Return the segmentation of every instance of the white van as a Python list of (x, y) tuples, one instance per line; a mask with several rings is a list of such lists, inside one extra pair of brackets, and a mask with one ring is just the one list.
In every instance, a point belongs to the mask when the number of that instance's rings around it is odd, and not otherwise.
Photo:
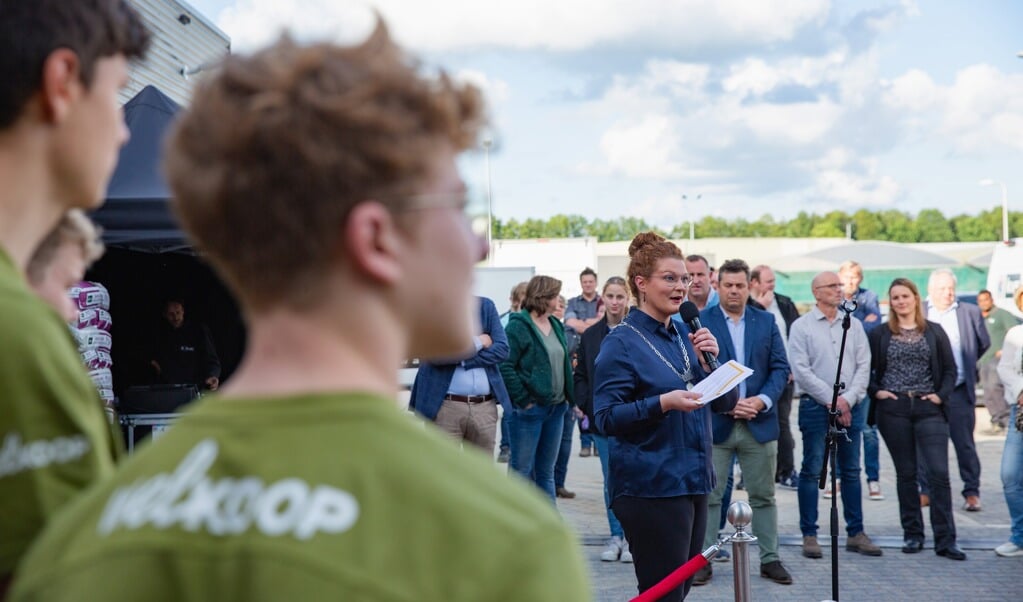
[(1016, 238), (1004, 243), (997, 243), (994, 248), (988, 273), (987, 288), (992, 294), (996, 306), (1001, 307), (1011, 312), (1018, 317), (1023, 317), (1023, 313), (1015, 306), (1013, 297), (1015, 292), (1023, 283), (1023, 238)]

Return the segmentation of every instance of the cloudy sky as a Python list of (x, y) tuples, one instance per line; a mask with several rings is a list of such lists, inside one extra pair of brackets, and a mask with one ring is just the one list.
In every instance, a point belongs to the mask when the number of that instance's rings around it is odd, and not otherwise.
[[(800, 212), (894, 208), (913, 212), (934, 207), (949, 215), (978, 212), (1001, 204), (1001, 188), (977, 186), (980, 179), (991, 178), (1007, 184), (1010, 210), (1023, 211), (1023, 58), (1023, 3), (1016, 0), (595, 0), (378, 0), (373, 3), (388, 22), (396, 38), (426, 61), (482, 86), (491, 106), (495, 146), (491, 153), (493, 212), (500, 219), (546, 218), (559, 212), (606, 219), (630, 214), (665, 227), (708, 215), (789, 218)], [(234, 53), (248, 51), (274, 38), (284, 25), (300, 38), (350, 40), (367, 30), (367, 3), (343, 0), (187, 0), (231, 36)], [(482, 151), (463, 158), (463, 175), (480, 204), (485, 203), (486, 175)]]

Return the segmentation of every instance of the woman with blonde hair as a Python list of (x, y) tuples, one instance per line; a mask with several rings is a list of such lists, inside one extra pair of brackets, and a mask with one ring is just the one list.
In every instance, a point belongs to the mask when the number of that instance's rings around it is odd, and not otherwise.
[(611, 538), (600, 555), (602, 561), (610, 562), (615, 561), (632, 562), (633, 558), (621, 525), (610, 506), (609, 492), (607, 487), (608, 471), (608, 439), (596, 426), (593, 401), (594, 365), (603, 341), (609, 333), (619, 326), (629, 310), (629, 292), (626, 280), (618, 275), (608, 279), (603, 288), (601, 298), (604, 310), (604, 316), (598, 323), (589, 328), (581, 335), (577, 353), (578, 359), (574, 374), (575, 392), (579, 407), (591, 425), (590, 429), (601, 465), (604, 482), (603, 492)]
[(509, 343), (509, 357), (499, 366), (513, 406), (510, 424), (511, 446), (509, 467), (533, 482), (553, 500), (555, 496), (554, 467), (560, 445), (565, 413), (573, 398), (572, 370), (562, 323), (553, 315), (557, 308), (562, 282), (552, 277), (540, 275), (529, 280), (521, 312), (511, 314), (506, 331)]
[(929, 507), (936, 554), (956, 560), (965, 560), (966, 556), (956, 544), (956, 530), (953, 516), (948, 464), (949, 428), (944, 406), (955, 386), (956, 366), (949, 338), (940, 325), (926, 320), (918, 289), (912, 280), (897, 277), (888, 288), (890, 312), (887, 326), (874, 329), (868, 336), (871, 353), (871, 376), (867, 391), (872, 401), (867, 418), (868, 424), (877, 424), (895, 465), (901, 524), (904, 532), (903, 553), (917, 553), (923, 549), (925, 535), (917, 479), (917, 454), (921, 453), (932, 498)]
[[(706, 327), (692, 333), (685, 326), (677, 327), (672, 320), (685, 299), (690, 279), (680, 248), (653, 232), (643, 232), (634, 237), (629, 250), (628, 284), (638, 304), (604, 340), (595, 362), (594, 395), (595, 417), (598, 429), (608, 436), (610, 506), (622, 525), (631, 550), (640, 592), (649, 589), (700, 551), (707, 522), (707, 499), (715, 484), (712, 456), (711, 411), (731, 412), (737, 400), (736, 388), (716, 399), (704, 399), (690, 389), (710, 372), (703, 354), (718, 355), (718, 343)], [(661, 600), (682, 600), (693, 583), (691, 578)]]

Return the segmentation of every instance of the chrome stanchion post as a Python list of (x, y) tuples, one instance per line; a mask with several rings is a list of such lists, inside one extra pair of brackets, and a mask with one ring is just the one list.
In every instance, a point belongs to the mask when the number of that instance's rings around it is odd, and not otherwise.
[(749, 558), (748, 547), (750, 543), (757, 541), (756, 537), (744, 531), (752, 519), (752, 509), (748, 503), (740, 500), (732, 503), (729, 507), (727, 514), (727, 520), (737, 530), (729, 539), (732, 545), (735, 597), (735, 602), (747, 602), (751, 600), (751, 592)]

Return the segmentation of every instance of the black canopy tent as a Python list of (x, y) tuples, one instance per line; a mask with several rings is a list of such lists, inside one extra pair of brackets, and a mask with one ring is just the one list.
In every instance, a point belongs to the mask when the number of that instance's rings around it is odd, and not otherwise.
[(179, 108), (176, 103), (153, 86), (147, 86), (123, 106), (131, 138), (121, 150), (117, 168), (112, 177), (104, 205), (90, 216), (102, 227), (106, 253), (90, 270), (85, 278), (104, 284), (110, 292), (111, 304), (115, 392), (120, 395), (127, 386), (153, 383), (155, 375), (149, 364), (154, 336), (161, 323), (163, 304), (168, 298), (179, 298), (186, 304), (186, 318), (206, 323), (211, 330), (222, 365), (222, 381), (236, 368), (244, 347), (245, 334), (238, 307), (224, 285), (201, 257), (195, 253), (170, 210), (170, 192), (160, 170), (165, 134)]
[(169, 209), (170, 192), (160, 169), (165, 134), (180, 106), (152, 85), (146, 87), (124, 105), (125, 119), (132, 137), (120, 152), (118, 164), (109, 185), (105, 204), (93, 214), (93, 219), (103, 227), (105, 243), (112, 247), (157, 253), (176, 251), (189, 251), (189, 244)]

